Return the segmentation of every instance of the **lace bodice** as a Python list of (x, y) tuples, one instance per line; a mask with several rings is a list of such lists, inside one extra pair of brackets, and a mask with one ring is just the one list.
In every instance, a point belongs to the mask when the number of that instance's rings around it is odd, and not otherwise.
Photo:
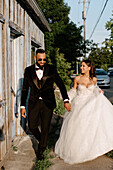
[(96, 86), (93, 84), (91, 85), (87, 88), (86, 86), (79, 84), (77, 88), (77, 94), (80, 95), (80, 94), (87, 95), (93, 94), (94, 90)]
[(83, 95), (81, 96), (84, 97), (85, 97), (93, 95), (98, 96), (100, 94), (99, 89), (99, 87), (98, 86), (93, 84), (91, 86), (90, 84), (88, 88), (85, 86), (81, 84), (78, 85), (76, 90), (73, 88), (68, 91), (68, 95), (70, 100), (70, 103), (75, 97)]

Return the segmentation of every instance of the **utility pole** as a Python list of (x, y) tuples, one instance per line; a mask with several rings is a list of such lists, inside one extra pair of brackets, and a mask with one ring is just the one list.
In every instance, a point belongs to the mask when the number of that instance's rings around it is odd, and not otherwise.
[(86, 2), (85, 0), (81, 1), (79, 0), (79, 3), (83, 3), (83, 7), (82, 16), (84, 28), (84, 58), (86, 58), (86, 43), (85, 45), (86, 37), (86, 32), (85, 28), (86, 28), (85, 22), (86, 20), (86, 16), (85, 3), (89, 3), (89, 1)]
[(86, 58), (86, 46), (85, 48), (86, 43), (85, 45), (86, 36), (85, 23), (86, 17), (85, 4), (85, 0), (83, 2), (83, 7), (82, 18), (84, 21), (84, 58)]

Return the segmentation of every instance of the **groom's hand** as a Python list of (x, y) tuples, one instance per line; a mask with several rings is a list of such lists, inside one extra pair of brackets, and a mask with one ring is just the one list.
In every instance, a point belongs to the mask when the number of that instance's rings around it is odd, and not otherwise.
[(21, 108), (20, 111), (22, 117), (25, 118), (26, 118), (27, 113), (26, 115), (26, 109), (25, 108)]
[(69, 103), (64, 103), (64, 107), (66, 111), (67, 108), (68, 112), (71, 111), (71, 104)]

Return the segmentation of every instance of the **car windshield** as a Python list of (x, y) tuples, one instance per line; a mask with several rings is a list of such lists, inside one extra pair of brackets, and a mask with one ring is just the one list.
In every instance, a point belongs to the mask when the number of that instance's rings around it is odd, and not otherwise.
[(107, 72), (103, 70), (96, 70), (96, 75), (107, 75)]

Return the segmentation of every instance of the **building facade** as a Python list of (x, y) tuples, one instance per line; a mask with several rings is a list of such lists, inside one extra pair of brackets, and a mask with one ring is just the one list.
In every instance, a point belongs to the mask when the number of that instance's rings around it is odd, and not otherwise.
[(5, 140), (0, 143), (0, 159), (1, 161), (11, 146), (13, 138), (18, 135), (23, 135), (23, 129), (21, 125), (20, 104), (21, 91), (23, 79), (24, 68), (32, 63), (33, 58), (36, 48), (40, 47), (44, 49), (44, 35), (45, 31), (51, 31), (47, 21), (44, 16), (37, 3), (35, 0), (0, 0), (0, 115), (1, 125), (5, 136)]

